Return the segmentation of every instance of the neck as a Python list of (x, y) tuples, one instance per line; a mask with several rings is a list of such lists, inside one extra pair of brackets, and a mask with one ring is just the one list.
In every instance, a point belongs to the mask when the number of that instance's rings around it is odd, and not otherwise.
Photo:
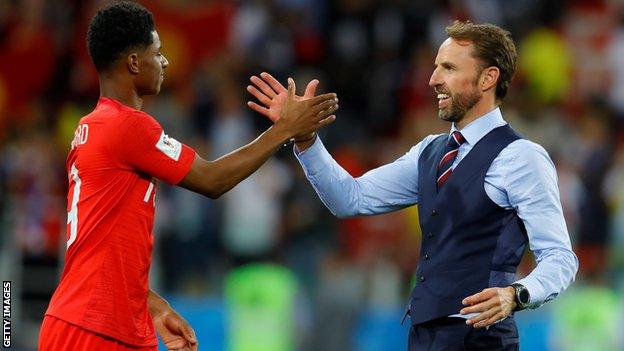
[(467, 111), (463, 118), (459, 121), (454, 123), (459, 131), (475, 120), (498, 107), (495, 97), (492, 95), (484, 95), (471, 109)]
[(137, 110), (141, 110), (143, 101), (142, 97), (137, 92), (132, 83), (128, 78), (120, 77), (118, 75), (103, 73), (99, 75), (100, 89), (100, 96), (110, 98), (116, 100), (125, 105), (133, 108)]

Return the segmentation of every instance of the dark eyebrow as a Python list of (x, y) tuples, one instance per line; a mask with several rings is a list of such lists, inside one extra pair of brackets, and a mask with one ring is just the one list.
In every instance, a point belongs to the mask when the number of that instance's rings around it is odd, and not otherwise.
[(442, 65), (441, 66), (445, 68), (453, 68), (453, 69), (457, 67), (453, 64), (449, 62), (444, 62), (440, 64)]

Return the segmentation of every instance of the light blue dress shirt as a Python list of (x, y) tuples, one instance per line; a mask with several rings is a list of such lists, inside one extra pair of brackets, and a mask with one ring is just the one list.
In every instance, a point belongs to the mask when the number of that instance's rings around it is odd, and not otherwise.
[[(502, 208), (515, 210), (524, 223), (528, 236), (529, 246), (535, 257), (537, 265), (531, 273), (517, 282), (526, 287), (530, 294), (530, 307), (535, 308), (554, 298), (574, 281), (578, 266), (578, 259), (572, 250), (560, 200), (555, 167), (547, 153), (541, 146), (526, 139), (518, 139), (504, 148), (492, 163), (485, 176), (484, 188), (488, 196)], [(333, 159), (318, 137), (312, 146), (300, 153), (295, 151), (307, 177), (322, 201), (333, 214), (339, 218), (387, 213), (418, 203), (418, 160), (422, 152), (438, 135), (430, 135), (413, 147), (402, 157), (391, 163), (370, 171), (355, 179)], [(460, 131), (466, 140), (460, 147), (453, 168), (468, 154), (477, 142), (492, 130), (506, 124), (498, 107), (469, 124)], [(458, 130), (453, 123), (451, 132)]]

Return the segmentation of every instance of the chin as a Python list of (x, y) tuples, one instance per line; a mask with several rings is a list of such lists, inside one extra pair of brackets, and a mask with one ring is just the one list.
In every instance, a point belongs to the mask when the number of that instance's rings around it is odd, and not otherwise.
[(440, 119), (444, 121), (448, 121), (453, 122), (454, 120), (453, 115), (447, 111), (440, 109), (438, 111), (438, 115)]
[(440, 109), (438, 114), (440, 119), (444, 121), (451, 122), (459, 122), (462, 118), (464, 116), (458, 116), (455, 114), (445, 112), (441, 110)]
[(160, 86), (148, 89), (142, 89), (138, 91), (138, 94), (141, 96), (147, 96), (158, 95), (160, 91)]
[(148, 96), (149, 95), (158, 95), (160, 93), (161, 89), (161, 85), (160, 84), (150, 89)]

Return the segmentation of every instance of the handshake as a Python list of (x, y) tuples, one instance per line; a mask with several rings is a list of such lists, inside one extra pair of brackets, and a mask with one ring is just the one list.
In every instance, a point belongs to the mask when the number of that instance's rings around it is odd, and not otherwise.
[(336, 93), (330, 93), (314, 96), (319, 83), (316, 79), (309, 82), (303, 96), (296, 95), (296, 85), (292, 78), (288, 78), (288, 90), (270, 74), (263, 72), (260, 77), (252, 76), (249, 80), (253, 83), (247, 86), (247, 91), (255, 97), (259, 103), (250, 101), (246, 104), (252, 109), (270, 119), (274, 124), (274, 128), (283, 130), (288, 139), (295, 141), (300, 149), (309, 147), (314, 140), (318, 129), (331, 123), (336, 119), (335, 113), (338, 109), (338, 99)]

